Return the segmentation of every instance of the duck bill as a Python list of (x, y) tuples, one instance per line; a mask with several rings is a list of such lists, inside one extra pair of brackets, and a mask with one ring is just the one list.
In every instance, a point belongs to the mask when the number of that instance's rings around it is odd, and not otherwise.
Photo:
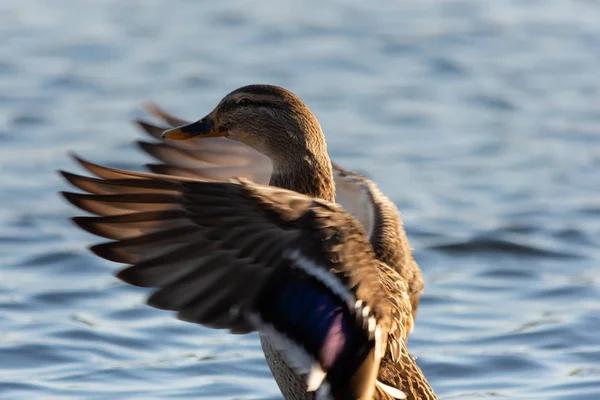
[(206, 117), (198, 121), (185, 125), (167, 130), (162, 135), (162, 139), (183, 140), (189, 140), (199, 138), (221, 137), (226, 136), (226, 131), (217, 129), (213, 119), (209, 117)]

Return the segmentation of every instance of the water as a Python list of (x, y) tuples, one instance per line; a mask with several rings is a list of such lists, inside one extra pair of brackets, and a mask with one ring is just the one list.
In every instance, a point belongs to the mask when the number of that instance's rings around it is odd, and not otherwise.
[(131, 144), (139, 135), (127, 120), (140, 114), (139, 102), (149, 97), (189, 118), (204, 116), (226, 92), (244, 84), (264, 82), (285, 86), (300, 95), (317, 114), (326, 133), (333, 158), (346, 167), (367, 173), (398, 203), (427, 284), (409, 347), (442, 399), (493, 398), (563, 400), (600, 399), (600, 196), (600, 3), (593, 1), (383, 1), (375, 3), (356, 1), (149, 1), (3, 0), (0, 6), (0, 399), (44, 399), (281, 398), (264, 362), (256, 335), (233, 336), (176, 321), (170, 314), (143, 306), (145, 291), (124, 286), (111, 276), (117, 266), (93, 257), (84, 248), (98, 239), (77, 230), (67, 219), (76, 212), (55, 194), (67, 188), (54, 171), (59, 168), (77, 169), (65, 154), (72, 149), (96, 162), (132, 169), (149, 160)]

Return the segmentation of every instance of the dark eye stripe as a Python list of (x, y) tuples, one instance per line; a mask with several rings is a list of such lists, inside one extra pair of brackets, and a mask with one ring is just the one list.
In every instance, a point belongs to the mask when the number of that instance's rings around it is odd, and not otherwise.
[(253, 100), (247, 99), (245, 106), (260, 107), (277, 108), (281, 108), (281, 106), (276, 102), (257, 100)]
[(237, 108), (244, 107), (263, 107), (275, 109), (280, 109), (283, 107), (277, 102), (261, 100), (257, 100), (246, 98), (239, 101), (235, 101), (231, 100), (221, 105), (220, 110), (222, 112), (230, 111)]

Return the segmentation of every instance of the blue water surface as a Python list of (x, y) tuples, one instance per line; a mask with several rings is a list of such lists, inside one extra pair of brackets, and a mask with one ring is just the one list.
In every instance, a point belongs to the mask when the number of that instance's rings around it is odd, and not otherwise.
[(141, 136), (127, 120), (140, 115), (140, 101), (150, 98), (188, 118), (198, 118), (210, 111), (224, 93), (249, 83), (272, 83), (291, 89), (304, 99), (321, 121), (332, 157), (343, 166), (368, 174), (398, 204), (427, 284), (409, 347), (442, 399), (506, 398), (511, 399), (600, 400), (600, 2), (591, 0), (442, 1), (438, 0), (318, 1), (2, 0), (0, 8), (0, 399), (269, 399), (282, 398), (264, 362), (257, 335), (234, 336), (177, 321), (171, 314), (144, 306), (146, 291), (125, 286), (112, 276), (118, 266), (94, 257), (84, 248), (98, 239), (76, 229), (67, 219), (76, 213), (55, 193), (67, 187), (54, 171), (59, 168), (77, 169), (65, 154), (71, 149), (96, 162), (133, 170), (149, 160), (132, 143)]

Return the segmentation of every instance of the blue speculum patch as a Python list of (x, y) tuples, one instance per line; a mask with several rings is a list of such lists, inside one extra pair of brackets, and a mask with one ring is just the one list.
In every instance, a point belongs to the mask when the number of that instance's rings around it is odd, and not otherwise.
[(355, 322), (355, 315), (350, 313), (343, 300), (333, 293), (322, 283), (311, 277), (288, 276), (287, 279), (278, 280), (279, 286), (270, 289), (268, 295), (262, 298), (262, 311), (265, 318), (270, 320), (276, 328), (300, 344), (327, 370), (333, 369), (337, 362), (356, 353), (361, 344), (366, 344), (368, 340), (366, 335)]

